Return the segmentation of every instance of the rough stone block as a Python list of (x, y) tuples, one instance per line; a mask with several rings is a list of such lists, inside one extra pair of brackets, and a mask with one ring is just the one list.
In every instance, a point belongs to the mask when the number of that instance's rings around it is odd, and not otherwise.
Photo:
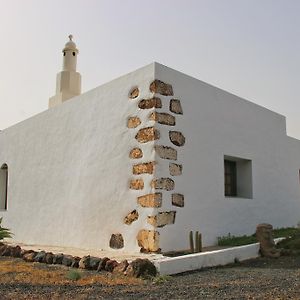
[(128, 214), (127, 215), (124, 219), (124, 223), (128, 225), (132, 224), (132, 223), (138, 219), (139, 215), (137, 211), (138, 210), (134, 210), (132, 211)]
[(112, 234), (110, 240), (109, 244), (110, 248), (116, 249), (120, 249), (124, 247), (124, 240), (122, 234), (118, 233), (116, 234)]
[(151, 230), (140, 230), (137, 236), (137, 239), (139, 247), (141, 247), (141, 251), (144, 252), (157, 252), (160, 250), (159, 247), (159, 234), (157, 231)]
[(156, 145), (155, 148), (156, 153), (161, 157), (159, 158), (173, 160), (177, 160), (177, 152), (174, 148), (166, 146), (158, 145)]
[(143, 179), (132, 179), (130, 182), (130, 189), (136, 190), (140, 190), (144, 188), (144, 183)]
[(153, 216), (148, 216), (148, 223), (154, 226), (155, 227), (162, 227), (166, 225), (172, 224), (176, 223), (175, 222), (176, 211), (171, 211), (167, 212), (159, 212), (157, 215)]
[(150, 114), (149, 118), (150, 120), (158, 122), (160, 124), (172, 126), (174, 126), (176, 125), (176, 121), (175, 117), (167, 113), (162, 113), (154, 112)]
[(183, 134), (181, 132), (177, 131), (169, 131), (169, 138), (172, 143), (177, 146), (183, 146), (185, 143), (185, 138)]
[(154, 277), (157, 275), (157, 271), (155, 265), (150, 261), (151, 260), (138, 258), (130, 263), (126, 270), (125, 275), (131, 277), (150, 277), (148, 276)]
[(134, 88), (130, 91), (129, 96), (130, 99), (134, 99), (138, 97), (139, 95), (139, 90), (136, 86), (136, 88)]
[(156, 140), (160, 138), (160, 134), (158, 130), (153, 127), (147, 127), (139, 130), (135, 137), (140, 143), (145, 143)]
[(139, 204), (143, 207), (149, 207), (156, 208), (161, 207), (162, 203), (162, 193), (151, 193), (153, 194), (149, 194), (138, 197), (138, 204)]
[(161, 178), (153, 180), (152, 179), (151, 186), (156, 189), (161, 189), (169, 191), (174, 189), (175, 185), (174, 181), (172, 179), (168, 178)]
[(174, 193), (173, 195), (172, 193), (172, 205), (178, 207), (184, 207), (184, 195), (178, 193)]
[(175, 99), (171, 99), (170, 101), (170, 105), (169, 108), (171, 112), (178, 114), (183, 114), (183, 112), (180, 100)]
[(133, 173), (134, 175), (145, 174), (153, 174), (154, 172), (154, 170), (155, 162), (149, 162), (147, 163), (143, 163), (134, 165), (133, 168)]
[(173, 96), (173, 90), (172, 85), (165, 83), (162, 81), (158, 80), (154, 80), (150, 85), (150, 90), (151, 92), (160, 94), (166, 96)]
[(133, 159), (138, 159), (143, 157), (143, 153), (141, 149), (139, 148), (133, 148), (130, 152), (129, 157)]
[(127, 123), (127, 127), (130, 128), (135, 128), (141, 124), (141, 121), (139, 117), (133, 116), (135, 117), (129, 117)]
[(180, 164), (170, 163), (169, 165), (169, 169), (170, 175), (175, 176), (183, 175), (182, 174), (182, 165)]
[(121, 274), (125, 274), (124, 273), (126, 270), (129, 264), (127, 260), (124, 260), (122, 261), (114, 268), (113, 273)]
[(157, 97), (152, 97), (154, 98), (147, 99), (143, 99), (139, 102), (138, 107), (141, 109), (145, 109), (158, 108), (162, 108), (162, 104), (161, 99)]

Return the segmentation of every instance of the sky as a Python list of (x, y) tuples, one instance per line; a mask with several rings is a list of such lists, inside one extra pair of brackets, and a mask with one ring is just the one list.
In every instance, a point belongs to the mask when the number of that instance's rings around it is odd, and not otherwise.
[(286, 116), (288, 135), (300, 139), (300, 0), (94, 0), (0, 0), (0, 35), (1, 39), (0, 56), (0, 129), (6, 128), (47, 109), (49, 97), (55, 95), (55, 79), (62, 66), (62, 50), (69, 34), (73, 34), (75, 41), (80, 52), (78, 58), (78, 70), (82, 76), (82, 92), (87, 91), (111, 80), (155, 61), (216, 86)]

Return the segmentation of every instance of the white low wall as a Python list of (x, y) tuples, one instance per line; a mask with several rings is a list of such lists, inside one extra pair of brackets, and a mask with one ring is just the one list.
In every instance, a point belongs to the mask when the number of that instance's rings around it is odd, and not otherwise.
[[(161, 259), (153, 262), (161, 275), (171, 275), (185, 272), (189, 271), (198, 270), (207, 267), (211, 267), (225, 265), (233, 263), (237, 260), (241, 261), (245, 260), (259, 257), (259, 243), (253, 244), (218, 250), (206, 252), (191, 254), (178, 257), (166, 258)], [(284, 238), (278, 238), (274, 240), (276, 244)]]

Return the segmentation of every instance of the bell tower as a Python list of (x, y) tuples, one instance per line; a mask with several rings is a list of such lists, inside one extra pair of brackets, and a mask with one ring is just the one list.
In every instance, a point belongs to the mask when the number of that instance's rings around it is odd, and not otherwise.
[(63, 56), (63, 67), (62, 71), (57, 74), (56, 81), (56, 92), (55, 96), (51, 97), (49, 100), (49, 108), (56, 106), (73, 97), (81, 94), (81, 75), (76, 70), (78, 50), (75, 43), (73, 41), (73, 36), (69, 34), (69, 41), (65, 45), (64, 49), (62, 50)]

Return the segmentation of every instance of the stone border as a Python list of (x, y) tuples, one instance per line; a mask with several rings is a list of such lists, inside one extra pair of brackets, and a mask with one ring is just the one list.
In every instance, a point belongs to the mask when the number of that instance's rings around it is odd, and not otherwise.
[(0, 242), (0, 256), (5, 256), (9, 257), (22, 258), (26, 262), (34, 262), (50, 264), (59, 264), (68, 267), (95, 271), (99, 272), (104, 271), (133, 277), (156, 276), (157, 272), (156, 268), (152, 262), (147, 259), (138, 258), (129, 263), (126, 259), (120, 262), (116, 261), (107, 257), (101, 258), (88, 255), (81, 258), (76, 256), (68, 255), (62, 253), (54, 254), (51, 252), (29, 250), (25, 250), (18, 246), (10, 246)]

